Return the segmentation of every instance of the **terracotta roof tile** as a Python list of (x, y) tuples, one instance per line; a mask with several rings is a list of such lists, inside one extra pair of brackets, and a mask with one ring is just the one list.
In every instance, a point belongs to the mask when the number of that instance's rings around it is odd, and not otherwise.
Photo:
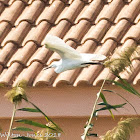
[(122, 40), (122, 42), (123, 44), (126, 40), (131, 39), (132, 39), (140, 43), (140, 31), (139, 33), (140, 29), (140, 22), (139, 22), (135, 25), (131, 26), (131, 27), (126, 34)]
[[(103, 70), (95, 80), (93, 83), (94, 86), (101, 85), (102, 84), (104, 79), (107, 77), (107, 79), (114, 80), (115, 78), (115, 77), (111, 72), (110, 74), (110, 70), (108, 68), (104, 68)], [(107, 83), (107, 82), (106, 81), (106, 83)]]
[(49, 31), (50, 34), (55, 35), (61, 38), (67, 33), (71, 26), (71, 23), (70, 22), (66, 20), (61, 20), (63, 21), (60, 21), (58, 25), (51, 28), (50, 33)]
[(0, 42), (4, 41), (3, 40), (6, 36), (12, 27), (11, 24), (5, 21), (1, 21), (3, 22), (0, 22)]
[(140, 71), (134, 79), (133, 84), (136, 84), (134, 85), (139, 84), (140, 84)]
[(90, 23), (90, 22), (86, 20), (82, 20), (78, 23), (80, 24), (77, 24), (71, 28), (67, 34), (64, 39), (65, 41), (72, 40), (76, 42), (76, 43), (80, 43), (81, 41), (81, 40), (86, 33), (89, 29), (91, 24)]
[(121, 42), (120, 41), (130, 27), (131, 26), (130, 22), (124, 19), (123, 19), (119, 21), (116, 25), (112, 26), (105, 36), (103, 40), (103, 42), (104, 42), (109, 39), (111, 39), (117, 42)]
[(25, 21), (29, 22), (29, 23), (33, 24), (44, 8), (45, 6), (44, 2), (43, 2), (39, 0), (35, 0), (37, 1), (33, 1), (33, 3), (25, 8), (21, 15), (20, 16), (17, 20), (15, 24), (18, 25), (20, 22)]
[(103, 7), (104, 3), (102, 0), (95, 0), (91, 2), (89, 6), (85, 7), (81, 13), (80, 16), (78, 16), (76, 23), (80, 22), (82, 20), (87, 20), (94, 23), (95, 18), (96, 18), (100, 11)]
[[(65, 4), (70, 4), (74, 1), (72, 0), (58, 0), (61, 1)], [(47, 1), (49, 0), (43, 0), (45, 1), (50, 4), (51, 4), (55, 1), (57, 0), (51, 0)]]
[(25, 8), (25, 4), (21, 1), (15, 1), (14, 3), (6, 8), (5, 9), (2, 13), (0, 19), (1, 23), (2, 21), (6, 21), (13, 25), (16, 20), (21, 13), (24, 8)]
[(23, 78), (24, 76), (24, 78), (28, 83), (30, 86), (33, 82), (33, 81), (39, 72), (43, 67), (44, 66), (40, 63), (35, 61), (36, 62), (33, 62), (30, 66), (30, 67), (24, 69), (19, 75), (16, 79), (14, 83), (15, 86), (19, 80), (20, 82)]
[(99, 43), (106, 33), (111, 25), (111, 23), (106, 20), (101, 20), (97, 25), (93, 26), (92, 25), (90, 29), (83, 39), (82, 42), (83, 43), (88, 40), (93, 40)]
[[(115, 76), (111, 73), (110, 72), (108, 68), (104, 68), (102, 72), (100, 74), (95, 80), (93, 83), (93, 85), (100, 85), (107, 76), (109, 78), (107, 79), (114, 80), (115, 78)], [(128, 47), (136, 47), (137, 45), (137, 44), (134, 40), (130, 39), (129, 39), (121, 46), (119, 46), (119, 49), (123, 51), (124, 50)], [(133, 79), (134, 78), (139, 70), (138, 68), (139, 64), (139, 61), (137, 61), (135, 65), (134, 63), (136, 62), (133, 62), (133, 64), (135, 68), (135, 70), (137, 70), (137, 72), (135, 71), (134, 73), (134, 69), (132, 75), (134, 76), (130, 77), (132, 76), (128, 76), (128, 75), (125, 77), (123, 76), (126, 74), (121, 73), (121, 76), (129, 81), (129, 82), (133, 80), (132, 79), (130, 80), (126, 79), (131, 77), (133, 77)], [(116, 56), (118, 52), (117, 52), (113, 54), (112, 57), (112, 58), (116, 57)], [(125, 70), (125, 72), (123, 72), (128, 74)]]
[(83, 1), (79, 0), (74, 0), (70, 6), (69, 7), (68, 9), (67, 6), (65, 10), (64, 8), (64, 12), (58, 17), (60, 18), (58, 18), (56, 23), (58, 23), (62, 20), (67, 20), (71, 23), (73, 23), (73, 22), (81, 11), (85, 4)]
[(124, 4), (123, 0), (115, 0), (113, 1), (109, 4), (104, 6), (100, 13), (95, 21), (95, 23), (98, 23), (99, 21), (104, 19), (110, 21), (110, 22), (114, 22), (115, 19), (118, 14), (122, 8), (123, 8)]
[[(84, 68), (80, 68), (63, 72), (60, 74), (56, 74), (53, 69), (48, 69), (44, 71), (43, 67), (55, 58), (61, 58), (58, 54), (45, 48), (44, 41), (46, 34), (50, 34), (55, 35), (63, 39), (67, 44), (81, 52), (103, 54), (107, 56), (112, 55), (112, 57), (117, 56), (116, 50), (118, 49), (122, 50), (128, 47), (137, 47), (140, 42), (140, 0), (65, 0), (0, 0), (0, 50), (0, 83), (5, 83), (7, 86), (14, 85), (19, 81), (23, 79), (27, 80), (30, 86), (54, 86), (68, 85), (79, 86), (88, 85), (93, 86), (101, 84), (104, 78), (108, 75), (109, 79), (115, 79), (115, 76), (109, 72), (109, 69), (102, 66), (91, 66)], [(140, 84), (140, 61), (134, 59), (132, 73), (122, 72), (121, 76), (133, 84)]]
[(93, 82), (97, 77), (103, 68), (103, 66), (89, 66), (88, 68), (84, 68), (74, 83), (74, 86), (82, 86), (83, 84), (86, 85), (84, 84), (88, 85), (91, 85)]
[(134, 22), (136, 25), (140, 20), (140, 12), (139, 14), (136, 18)]
[(132, 2), (125, 6), (119, 14), (117, 18), (117, 22), (118, 22), (123, 19), (125, 19), (133, 23), (134, 21), (134, 20), (140, 11), (139, 4), (140, 6), (140, 1), (138, 0), (133, 0)]
[(1, 64), (5, 67), (6, 67), (6, 63), (8, 62), (11, 57), (15, 52), (17, 49), (17, 45), (14, 44), (9, 42), (9, 43), (6, 44), (0, 52), (0, 57), (1, 55), (0, 60), (0, 64)]
[[(8, 0), (8, 5), (12, 5), (15, 1), (19, 1), (17, 0)], [(19, 0), (21, 1), (27, 5), (28, 3), (29, 5), (29, 0)]]
[(43, 11), (39, 17), (36, 22), (37, 25), (43, 21), (46, 21), (52, 24), (54, 24), (56, 20), (57, 17), (59, 16), (63, 9), (65, 5), (64, 4), (62, 1), (54, 1), (50, 7), (45, 7), (44, 11)]
[(21, 72), (22, 68), (23, 68), (21, 64), (17, 63), (13, 63), (9, 68), (4, 70), (4, 75), (3, 72), (1, 76), (0, 74), (0, 82), (6, 84), (7, 85), (11, 85), (15, 79), (17, 75)]
[(1, 66), (0, 64), (0, 72), (2, 72), (3, 68), (2, 64)]
[(13, 52), (13, 55), (7, 64), (8, 68), (12, 63), (17, 62), (18, 62), (24, 65), (25, 67), (27, 64), (27, 62), (29, 59), (34, 53), (37, 48), (36, 44), (32, 43), (34, 42), (30, 42), (26, 44), (23, 48), (19, 48), (14, 54)]
[(13, 28), (5, 38), (2, 43), (2, 46), (5, 46), (8, 42), (12, 42), (19, 45), (20, 46), (21, 46), (21, 42), (22, 42), (24, 38), (27, 34), (31, 27), (31, 26), (28, 22), (24, 21), (25, 22), (21, 22), (17, 27)]
[(6, 5), (8, 4), (9, 0), (0, 0), (0, 2)]
[(53, 70), (54, 69), (49, 69), (45, 71), (41, 71), (39, 75), (37, 77), (33, 85), (35, 86), (48, 85), (49, 86), (53, 84), (53, 82), (55, 79), (57, 75)]
[(23, 46), (27, 43), (31, 41), (37, 44), (38, 45), (40, 45), (46, 34), (49, 30), (50, 28), (50, 24), (48, 22), (44, 21), (42, 22), (36, 27), (31, 29), (26, 37), (23, 42), (22, 45)]
[[(130, 70), (129, 68), (127, 73), (127, 71), (122, 72), (120, 75), (123, 79), (125, 79), (129, 82), (131, 82), (133, 80), (140, 70), (140, 61), (138, 60), (134, 60), (132, 63), (132, 67)], [(132, 71), (132, 72), (131, 73), (131, 71)]]
[(1, 14), (5, 7), (4, 2), (3, 4), (0, 0), (0, 14)]
[(50, 54), (49, 50), (44, 47), (40, 48), (38, 48), (37, 51), (32, 53), (33, 55), (32, 56), (27, 63), (27, 66), (31, 65), (34, 61), (37, 61), (43, 64), (45, 64), (48, 59), (50, 55)]

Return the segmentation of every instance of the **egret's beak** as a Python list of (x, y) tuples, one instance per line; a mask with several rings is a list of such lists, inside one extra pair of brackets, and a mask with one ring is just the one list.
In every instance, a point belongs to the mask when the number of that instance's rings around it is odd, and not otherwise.
[(51, 68), (52, 68), (52, 66), (48, 66), (42, 69), (45, 70)]

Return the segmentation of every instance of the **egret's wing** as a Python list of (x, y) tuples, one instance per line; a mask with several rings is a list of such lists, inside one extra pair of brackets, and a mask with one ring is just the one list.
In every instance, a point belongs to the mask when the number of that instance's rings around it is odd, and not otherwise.
[(104, 61), (107, 57), (105, 55), (97, 54), (89, 54), (83, 53), (81, 54), (83, 59), (90, 61)]
[(56, 36), (51, 35), (47, 35), (45, 38), (45, 46), (51, 50), (56, 52), (63, 58), (68, 59), (66, 58), (76, 59), (81, 58), (81, 54), (71, 47), (64, 42), (63, 40)]

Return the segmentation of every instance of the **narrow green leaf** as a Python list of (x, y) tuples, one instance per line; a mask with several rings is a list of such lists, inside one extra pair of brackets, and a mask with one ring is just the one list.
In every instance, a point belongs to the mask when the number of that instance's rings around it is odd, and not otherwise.
[(128, 89), (129, 87), (132, 92), (140, 97), (140, 93), (131, 86), (131, 84), (129, 84), (124, 78), (123, 80), (120, 76), (116, 76), (128, 87)]
[(107, 103), (101, 102), (102, 103), (98, 103), (98, 105), (104, 105), (110, 107), (108, 106), (114, 107), (115, 110), (116, 106), (118, 108), (124, 106), (126, 103), (115, 105), (111, 105)]
[(86, 135), (89, 136), (98, 137), (98, 134), (94, 133), (90, 133)]
[(97, 104), (99, 105), (107, 105), (107, 103), (101, 102), (99, 103)]
[(99, 111), (111, 109), (117, 110), (115, 109), (123, 107), (126, 103), (122, 103), (124, 104), (113, 105), (107, 104), (106, 106), (96, 110), (97, 111)]
[(140, 97), (140, 93), (133, 88), (127, 81), (123, 79), (119, 76), (116, 75), (120, 80), (122, 83), (120, 83), (116, 81), (108, 80), (109, 81), (113, 83), (117, 86), (118, 86), (127, 91), (130, 93), (131, 93), (138, 96), (139, 97)]
[(125, 98), (120, 94), (111, 90), (105, 89), (102, 90), (104, 91), (117, 94), (119, 96), (127, 102), (134, 110), (136, 114), (138, 114), (134, 106)]
[(31, 108), (22, 108), (17, 110), (22, 111), (35, 112), (41, 112), (37, 109)]
[(131, 91), (128, 87), (123, 84), (120, 83), (116, 81), (113, 81), (111, 82), (118, 86), (129, 92), (133, 94), (135, 94), (135, 93)]
[(114, 105), (112, 106), (116, 109), (117, 108), (121, 108), (128, 103), (124, 103), (122, 104)]
[(46, 119), (48, 122), (48, 120), (54, 124), (59, 131), (63, 132), (63, 130), (54, 122), (52, 120), (40, 109), (33, 103), (29, 101), (28, 102), (34, 106)]
[[(104, 93), (100, 93), (100, 96), (105, 104), (106, 104), (106, 108), (107, 107), (107, 103), (108, 104), (106, 99), (104, 95), (102, 94)], [(114, 119), (114, 116), (111, 110), (108, 108), (109, 111), (113, 119)]]
[(103, 91), (110, 92), (114, 92), (114, 91), (106, 89), (103, 89)]
[(111, 105), (107, 103), (101, 102), (102, 103), (98, 103), (98, 105), (104, 105), (106, 106), (99, 109), (95, 110), (94, 114), (95, 113), (99, 111), (108, 110), (109, 110), (110, 113), (113, 119), (114, 119), (114, 116), (111, 110), (112, 109), (117, 110), (117, 108), (119, 108), (123, 107), (126, 103), (117, 105)]
[(97, 111), (101, 111), (110, 109), (114, 109), (114, 108), (110, 106), (111, 107), (103, 107), (99, 109), (95, 110)]
[(106, 100), (104, 95), (102, 94), (104, 93), (100, 93), (100, 97), (102, 98), (103, 102), (107, 104), (107, 100)]
[(109, 108), (109, 113), (110, 111), (111, 116), (113, 119), (114, 121), (115, 119), (115, 118), (111, 110)]
[(21, 120), (15, 120), (15, 122), (18, 122), (31, 125), (34, 126), (42, 128), (48, 128), (53, 130), (57, 130), (55, 129), (40, 123), (29, 120), (19, 119)]
[(46, 119), (52, 122), (57, 128), (59, 130), (62, 132), (64, 131), (54, 122), (41, 110), (35, 105), (32, 103), (33, 106), (37, 109), (44, 115)]
[(32, 129), (24, 127), (16, 127), (11, 130), (23, 131), (34, 131)]
[(12, 139), (25, 140), (36, 140), (36, 139), (28, 137), (20, 136), (22, 137), (15, 137), (10, 139)]

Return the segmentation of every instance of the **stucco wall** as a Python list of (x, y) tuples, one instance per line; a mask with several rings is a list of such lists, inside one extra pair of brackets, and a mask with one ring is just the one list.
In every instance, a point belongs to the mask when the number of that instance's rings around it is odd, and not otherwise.
[[(65, 133), (61, 135), (61, 140), (80, 140), (80, 136), (83, 132), (83, 128), (88, 118), (86, 118), (90, 115), (94, 101), (96, 97), (96, 93), (98, 92), (99, 88), (100, 87), (79, 87), (75, 88), (66, 86), (62, 87), (56, 88), (32, 88), (27, 90), (27, 95), (30, 100), (31, 100), (38, 106), (49, 116), (55, 120), (63, 129)], [(126, 105), (124, 109), (119, 109), (118, 112), (112, 112), (116, 115), (116, 119), (114, 122), (110, 117), (109, 111), (105, 111), (99, 114), (100, 117), (96, 121), (94, 129), (94, 132), (96, 132), (100, 135), (104, 134), (106, 131), (114, 127), (119, 119), (123, 116), (134, 116), (136, 115), (134, 111), (130, 105)], [(12, 105), (5, 97), (4, 99), (4, 95), (7, 90), (8, 89), (0, 89), (0, 125), (1, 125), (3, 129), (2, 133), (7, 131), (9, 123), (9, 119), (12, 113)], [(128, 94), (124, 90), (120, 90), (120, 89), (114, 86), (108, 87), (104, 87), (110, 89), (115, 90), (115, 91), (120, 93), (132, 103), (136, 109), (139, 115), (140, 113), (140, 109), (139, 105), (140, 101), (136, 96)], [(114, 104), (124, 103), (125, 101), (123, 100), (119, 97), (113, 94), (109, 93), (105, 93), (105, 95), (109, 103)], [(22, 118), (33, 118), (37, 119), (37, 120), (45, 123), (43, 118), (42, 120), (39, 114), (25, 113), (18, 112), (15, 117)], [(136, 135), (133, 135), (132, 140), (138, 140), (139, 138), (139, 131), (138, 129)], [(29, 107), (29, 105), (24, 103), (19, 106), (20, 107), (24, 106)], [(139, 85), (135, 88), (140, 91)], [(4, 138), (0, 138), (0, 139), (5, 140)]]
[[(80, 137), (80, 136), (83, 132), (83, 125), (84, 127), (86, 120), (87, 122), (87, 118), (60, 118), (58, 119), (54, 119), (55, 122), (61, 126), (64, 132), (60, 137), (60, 140), (81, 140)], [(100, 136), (106, 133), (108, 130), (113, 128), (117, 123), (120, 119), (118, 116), (113, 122), (112, 118), (106, 117), (100, 117), (102, 118), (97, 118), (99, 119), (95, 121), (95, 125), (94, 130), (93, 132), (98, 133), (99, 137)], [(5, 119), (1, 119), (0, 122), (0, 124), (3, 128), (2, 132), (0, 134), (0, 140), (6, 140), (6, 138), (1, 134), (3, 134), (8, 131), (8, 128), (10, 120)], [(139, 140), (139, 135), (140, 137), (139, 131), (140, 133), (140, 128), (132, 135), (130, 140)], [(32, 119), (39, 122), (45, 123), (45, 120), (40, 118), (38, 119)], [(12, 131), (13, 134), (18, 134), (20, 133), (16, 131)], [(100, 138), (91, 138), (91, 140), (97, 140)], [(27, 133), (23, 133), (26, 135), (28, 135)], [(16, 126), (17, 126), (17, 124), (13, 125)], [(37, 128), (36, 130), (38, 130)], [(28, 133), (30, 134), (32, 133)]]

